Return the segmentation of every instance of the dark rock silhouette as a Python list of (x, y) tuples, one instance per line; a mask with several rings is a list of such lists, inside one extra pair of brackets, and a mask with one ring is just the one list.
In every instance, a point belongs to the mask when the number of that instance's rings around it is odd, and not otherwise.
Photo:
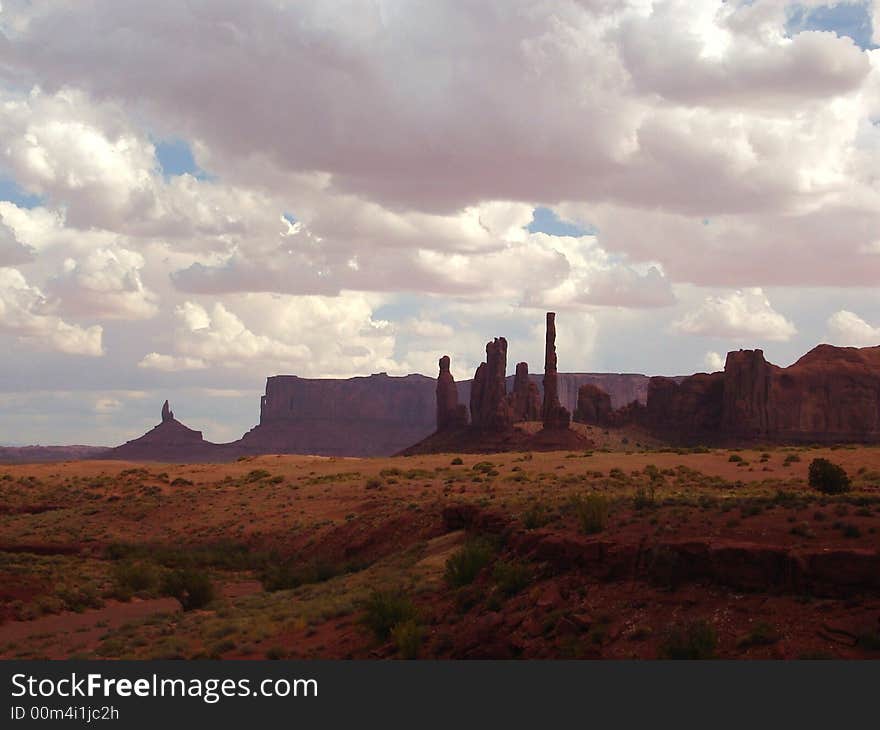
[(201, 432), (189, 428), (173, 417), (166, 399), (161, 412), (162, 422), (140, 437), (129, 441), (102, 454), (100, 458), (113, 459), (157, 461), (215, 461), (230, 458), (239, 453), (234, 444), (215, 444), (204, 440)]
[(514, 377), (513, 390), (509, 398), (514, 421), (538, 421), (541, 416), (541, 398), (538, 386), (530, 380), (527, 362), (519, 362), (516, 367), (516, 373)]
[(511, 430), (514, 421), (513, 416), (507, 397), (506, 386), (507, 340), (503, 337), (499, 337), (486, 344), (486, 361), (479, 366), (475, 374), (471, 392), (471, 426), (480, 430), (501, 433)]
[(570, 424), (570, 412), (562, 406), (559, 399), (557, 366), (555, 313), (549, 311), (546, 316), (546, 333), (545, 348), (544, 389), (542, 412), (542, 416), (545, 429), (567, 429)]
[(823, 344), (818, 346), (787, 368), (781, 368), (766, 361), (761, 350), (742, 350), (729, 353), (723, 372), (710, 374), (700, 373), (679, 380), (660, 377), (650, 378), (646, 407), (613, 412), (615, 422), (639, 424), (665, 440), (682, 443), (709, 443), (732, 444), (760, 441), (786, 443), (880, 442), (880, 347), (842, 348)]
[(590, 384), (581, 385), (578, 391), (577, 406), (572, 419), (577, 422), (591, 425), (604, 426), (612, 425), (612, 408), (610, 395), (596, 385)]
[(439, 359), (439, 372), (436, 389), (437, 411), (437, 431), (459, 428), (467, 425), (467, 410), (464, 404), (459, 404), (457, 388), (453, 377), (450, 371), (450, 357), (445, 355)]
[[(514, 426), (515, 422), (535, 419), (539, 416), (537, 386), (530, 381), (526, 363), (519, 363), (513, 381), (513, 393), (506, 393), (506, 368), (508, 344), (504, 337), (496, 338), (486, 345), (486, 361), (480, 364), (471, 383), (470, 398), (471, 423), (469, 427), (443, 429), (402, 451), (403, 455), (451, 452), (470, 453), (486, 453), (508, 451), (539, 451), (585, 449), (593, 447), (593, 442), (584, 435), (569, 428), (570, 422), (569, 412), (559, 403), (557, 387), (554, 316), (551, 312), (547, 318), (548, 327), (547, 346), (547, 369), (544, 380), (545, 390), (545, 408), (549, 408), (549, 419), (544, 417), (544, 427), (536, 433)], [(451, 399), (443, 406), (443, 412), (447, 414)], [(443, 363), (441, 359), (441, 380), (443, 377)], [(438, 396), (442, 390), (438, 379)]]

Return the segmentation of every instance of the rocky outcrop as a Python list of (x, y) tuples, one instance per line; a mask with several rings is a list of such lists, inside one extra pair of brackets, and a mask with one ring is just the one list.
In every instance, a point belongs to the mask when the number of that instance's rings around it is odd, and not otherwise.
[(595, 385), (585, 384), (580, 387), (578, 391), (577, 406), (573, 416), (574, 421), (586, 424), (605, 427), (612, 424), (612, 409), (610, 395)]
[(648, 429), (659, 436), (675, 441), (705, 440), (704, 435), (718, 432), (721, 424), (724, 389), (724, 378), (722, 373), (705, 374), (700, 373), (677, 382), (673, 378), (655, 377), (649, 381), (648, 402), (644, 412), (639, 414)]
[(274, 453), (317, 454), (335, 456), (369, 456), (390, 455), (434, 432), (437, 425), (436, 380), (422, 375), (395, 377), (381, 373), (368, 376), (345, 379), (315, 379), (284, 375), (267, 378), (265, 395), (261, 399), (260, 423), (242, 437), (242, 443), (251, 453)]
[(486, 344), (486, 361), (477, 368), (472, 386), (470, 403), (471, 425), (478, 430), (500, 433), (511, 430), (514, 421), (513, 414), (507, 398), (506, 385), (507, 340), (501, 336)]
[(742, 350), (729, 353), (723, 372), (710, 374), (700, 373), (677, 381), (669, 378), (656, 377), (650, 379), (646, 408), (632, 410), (627, 415), (617, 410), (611, 417), (617, 422), (639, 424), (660, 437), (673, 442), (734, 444), (759, 441), (783, 443), (827, 443), (850, 442), (880, 443), (880, 347), (848, 348), (819, 345), (786, 369), (766, 362), (762, 350)]
[(439, 359), (439, 372), (436, 389), (437, 411), (437, 431), (459, 428), (467, 425), (467, 409), (463, 404), (459, 404), (457, 388), (453, 377), (450, 371), (450, 357), (445, 355)]
[(162, 420), (159, 424), (143, 435), (101, 454), (101, 458), (144, 461), (218, 461), (232, 458), (239, 453), (236, 444), (215, 444), (204, 440), (201, 432), (189, 428), (173, 417), (166, 400), (161, 412)]
[(770, 415), (769, 402), (772, 372), (779, 369), (767, 363), (761, 350), (741, 350), (728, 353), (725, 365), (724, 374), (722, 430), (731, 435), (764, 435), (768, 433)]
[(541, 401), (540, 392), (537, 385), (530, 380), (527, 362), (519, 362), (516, 367), (516, 373), (514, 377), (513, 390), (510, 396), (510, 404), (514, 420), (518, 422), (541, 420)]
[(544, 386), (542, 413), (543, 424), (545, 429), (567, 429), (570, 424), (570, 412), (562, 406), (559, 399), (557, 375), (557, 356), (555, 344), (556, 335), (555, 320), (555, 313), (549, 311), (546, 316), (546, 326)]

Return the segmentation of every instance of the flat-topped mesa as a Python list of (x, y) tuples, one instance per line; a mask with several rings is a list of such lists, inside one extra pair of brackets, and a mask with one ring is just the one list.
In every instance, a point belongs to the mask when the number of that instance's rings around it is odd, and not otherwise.
[(514, 422), (513, 415), (506, 393), (507, 340), (501, 336), (486, 344), (486, 361), (477, 368), (472, 385), (470, 403), (471, 425), (479, 430), (498, 432), (510, 431)]
[(545, 429), (568, 429), (571, 419), (569, 411), (561, 405), (558, 392), (557, 368), (555, 313), (547, 312), (546, 320), (545, 365), (543, 382), (544, 388), (544, 395), (542, 411), (543, 424)]
[(519, 362), (516, 367), (513, 390), (509, 397), (514, 420), (518, 422), (525, 421), (536, 421), (541, 419), (541, 406), (540, 393), (537, 385), (530, 380), (527, 362)]
[(174, 415), (170, 408), (168, 399), (166, 399), (162, 407), (161, 414), (161, 421), (164, 422), (174, 420)]
[(577, 397), (577, 407), (573, 415), (573, 420), (577, 422), (591, 425), (604, 426), (612, 425), (612, 408), (610, 395), (594, 384), (584, 384), (579, 387)]
[(762, 349), (748, 350), (731, 351), (727, 355), (724, 371), (724, 380), (722, 429), (732, 435), (745, 435), (760, 437), (767, 435), (769, 428), (769, 406), (771, 378), (773, 367), (766, 361)]
[(450, 357), (445, 355), (439, 359), (439, 373), (436, 388), (437, 412), (437, 431), (443, 431), (462, 427), (467, 425), (467, 410), (464, 404), (459, 404), (457, 387), (450, 371)]

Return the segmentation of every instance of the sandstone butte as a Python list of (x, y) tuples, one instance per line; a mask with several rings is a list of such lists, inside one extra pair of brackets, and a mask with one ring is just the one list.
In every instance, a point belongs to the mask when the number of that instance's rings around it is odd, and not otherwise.
[(728, 352), (723, 372), (701, 373), (678, 380), (657, 376), (649, 380), (646, 406), (633, 406), (608, 413), (606, 400), (590, 389), (581, 388), (577, 419), (598, 425), (637, 425), (672, 443), (738, 444), (752, 442), (799, 443), (880, 442), (880, 347), (854, 348), (821, 344), (790, 366), (783, 368), (767, 362), (761, 349)]
[[(304, 453), (362, 456), (442, 450), (472, 452), (587, 447), (586, 439), (568, 428), (569, 402), (576, 422), (608, 428), (635, 426), (670, 444), (733, 445), (751, 443), (880, 443), (880, 347), (844, 348), (821, 344), (785, 369), (767, 362), (761, 350), (730, 351), (723, 371), (677, 378), (603, 374), (560, 374), (557, 370), (555, 316), (548, 312), (543, 382), (520, 361), (513, 376), (506, 376), (508, 342), (499, 336), (486, 345), (486, 361), (477, 368), (473, 381), (454, 382), (448, 356), (441, 357), (437, 380), (422, 376), (390, 377), (384, 374), (345, 380), (322, 380), (283, 376), (269, 377), (261, 404), (260, 423), (236, 442), (215, 445), (176, 419), (167, 401), (162, 405), (161, 422), (147, 433), (114, 449), (87, 452), (96, 458), (181, 461), (224, 461), (260, 453)], [(528, 435), (516, 426), (523, 421), (544, 423), (541, 431)], [(70, 457), (69, 448), (56, 447), (58, 456), (47, 455), (46, 459)], [(9, 460), (21, 460), (20, 449), (10, 449)]]

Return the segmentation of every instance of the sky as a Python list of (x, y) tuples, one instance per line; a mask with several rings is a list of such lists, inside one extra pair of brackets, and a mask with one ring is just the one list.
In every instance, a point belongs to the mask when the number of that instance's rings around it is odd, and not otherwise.
[(449, 353), (455, 378), (469, 378), (495, 335), (508, 337), (510, 372), (521, 359), (542, 371), (544, 311), (557, 311), (559, 366), (562, 372), (634, 372), (672, 375), (719, 369), (728, 350), (761, 347), (769, 360), (785, 367), (819, 342), (861, 347), (880, 341), (880, 1), (791, 3), (780, 0), (453, 0), (449, 2), (289, 0), (0, 0), (0, 444), (118, 444), (156, 425), (165, 397), (181, 420), (216, 441), (234, 440), (256, 423), (266, 376), (345, 377), (375, 373), (436, 375), (438, 357)]

